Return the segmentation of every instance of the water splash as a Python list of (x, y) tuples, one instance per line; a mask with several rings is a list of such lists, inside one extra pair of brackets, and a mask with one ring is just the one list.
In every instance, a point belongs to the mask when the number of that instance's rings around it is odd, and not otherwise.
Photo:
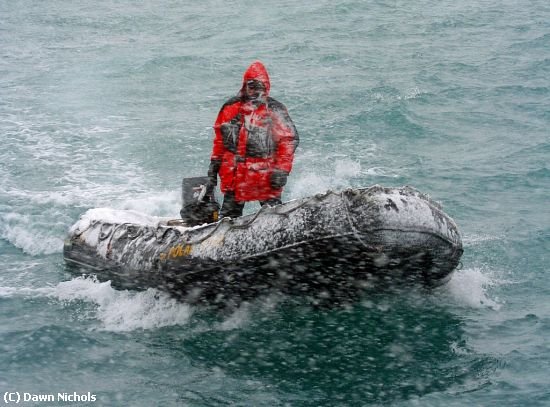
[(121, 203), (117, 209), (133, 210), (153, 216), (170, 217), (178, 218), (181, 207), (181, 192), (178, 190), (172, 190), (170, 191), (161, 191), (150, 193), (145, 193), (130, 197)]
[(244, 303), (235, 310), (224, 320), (219, 324), (218, 329), (222, 331), (228, 331), (241, 328), (245, 326), (250, 322), (251, 316), (251, 307), (249, 303)]
[(476, 267), (455, 272), (450, 282), (440, 289), (440, 298), (450, 299), (456, 305), (471, 308), (488, 308), (499, 311), (503, 304), (498, 297), (492, 298), (490, 292), (491, 288), (501, 283), (500, 281), (492, 277), (491, 273)]
[(50, 254), (60, 252), (63, 246), (63, 238), (60, 236), (54, 236), (50, 235), (43, 229), (35, 229), (31, 216), (14, 213), (9, 213), (4, 215), (0, 215), (1, 224), (0, 225), (0, 237), (8, 241), (16, 247), (31, 255)]
[(486, 235), (482, 234), (478, 234), (468, 233), (470, 234), (466, 234), (463, 238), (463, 244), (466, 246), (474, 246), (488, 242), (502, 240), (504, 236)]
[(324, 192), (328, 190), (339, 190), (354, 186), (359, 179), (362, 179), (364, 184), (364, 178), (380, 176), (391, 177), (398, 177), (394, 169), (385, 169), (381, 167), (376, 167), (364, 168), (359, 161), (354, 160), (347, 158), (340, 158), (335, 160), (333, 173), (324, 175), (317, 172), (309, 172), (300, 174), (295, 176), (297, 178), (291, 178), (290, 191), (290, 195), (294, 197), (303, 197)]
[(139, 329), (153, 329), (168, 326), (187, 324), (193, 312), (192, 308), (187, 304), (179, 302), (165, 293), (154, 289), (138, 292), (125, 290), (119, 291), (112, 288), (110, 281), (104, 282), (99, 282), (93, 277), (79, 277), (69, 281), (61, 282), (57, 286), (36, 288), (28, 287), (0, 287), (0, 297), (26, 296), (55, 298), (69, 305), (76, 301), (82, 301), (95, 305), (95, 311), (90, 314), (103, 323), (100, 329), (110, 331), (131, 331)]
[[(24, 252), (33, 256), (46, 254), (61, 253), (63, 246), (63, 241), (69, 228), (74, 221), (66, 212), (67, 207), (73, 205), (80, 206), (84, 204), (99, 207), (108, 205), (114, 209), (132, 210), (145, 215), (178, 218), (181, 204), (180, 199), (180, 191), (172, 191), (153, 191), (145, 193), (133, 194), (129, 197), (119, 201), (115, 201), (111, 198), (102, 198), (92, 203), (84, 198), (81, 202), (77, 202), (80, 195), (74, 196), (70, 193), (60, 193), (59, 191), (41, 192), (33, 195), (24, 191), (14, 191), (11, 196), (17, 196), (26, 202), (32, 202), (43, 206), (48, 205), (41, 213), (0, 213), (0, 238), (4, 239)], [(28, 211), (25, 207), (21, 211)]]

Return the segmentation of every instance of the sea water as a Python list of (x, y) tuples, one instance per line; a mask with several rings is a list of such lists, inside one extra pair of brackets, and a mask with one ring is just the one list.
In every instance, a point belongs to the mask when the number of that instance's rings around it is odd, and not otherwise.
[[(14, 1), (0, 3), (0, 403), (21, 397), (21, 405), (244, 406), (550, 406), (550, 283), (548, 278), (550, 243), (550, 6), (547, 1), (359, 1), (273, 2), (233, 1)], [(463, 232), (464, 250), (462, 265), (448, 284), (435, 290), (370, 291), (349, 307), (319, 308), (274, 294), (231, 310), (215, 311), (184, 304), (153, 288), (145, 291), (120, 290), (91, 276), (75, 276), (67, 272), (62, 257), (63, 240), (72, 224), (89, 208), (129, 209), (151, 216), (178, 217), (181, 177), (206, 175), (213, 136), (212, 125), (222, 104), (239, 90), (244, 69), (256, 59), (263, 60), (271, 75), (272, 96), (286, 104), (301, 137), (284, 200), (350, 187), (412, 185), (441, 203)], [(257, 210), (258, 204), (248, 204), (247, 213)]]

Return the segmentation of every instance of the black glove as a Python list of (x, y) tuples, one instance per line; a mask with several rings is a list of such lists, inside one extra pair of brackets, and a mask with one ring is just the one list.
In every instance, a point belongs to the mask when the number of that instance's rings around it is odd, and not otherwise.
[(209, 180), (206, 186), (205, 197), (209, 197), (213, 196), (215, 187), (217, 184), (217, 178), (219, 170), (221, 166), (221, 160), (211, 160), (207, 175)]
[(274, 189), (279, 189), (283, 187), (286, 184), (289, 173), (283, 170), (275, 168), (271, 176), (271, 187)]
[(206, 200), (214, 195), (214, 191), (216, 184), (214, 184), (210, 181), (208, 181), (206, 185), (206, 189), (204, 197), (204, 200)]

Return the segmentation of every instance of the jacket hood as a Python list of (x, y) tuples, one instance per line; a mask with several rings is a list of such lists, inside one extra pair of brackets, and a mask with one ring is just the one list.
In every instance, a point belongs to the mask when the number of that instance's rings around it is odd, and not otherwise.
[(243, 84), (240, 93), (241, 95), (244, 94), (244, 90), (246, 85), (246, 82), (250, 80), (257, 80), (263, 83), (266, 89), (266, 98), (269, 94), (270, 88), (270, 81), (268, 73), (263, 63), (259, 61), (255, 61), (248, 67), (244, 74), (243, 79)]

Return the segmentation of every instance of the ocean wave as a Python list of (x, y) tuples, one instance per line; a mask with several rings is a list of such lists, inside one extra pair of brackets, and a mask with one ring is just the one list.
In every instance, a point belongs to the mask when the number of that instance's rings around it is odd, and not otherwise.
[(89, 185), (85, 188), (81, 188), (76, 185), (72, 189), (47, 191), (30, 191), (15, 189), (5, 190), (3, 196), (10, 205), (0, 206), (0, 238), (5, 240), (14, 246), (33, 256), (60, 253), (63, 247), (63, 241), (70, 226), (89, 208), (104, 207), (108, 206), (114, 209), (133, 210), (147, 215), (154, 216), (178, 218), (181, 205), (180, 192), (175, 190), (167, 191), (150, 191), (138, 193), (130, 193), (119, 196), (116, 192), (116, 185), (111, 187), (95, 185)]
[[(47, 255), (60, 252), (62, 249), (64, 236), (57, 235), (52, 235), (52, 229), (56, 222), (37, 224), (35, 217), (29, 215), (25, 215), (14, 213), (8, 213), (6, 214), (0, 214), (0, 218), (2, 221), (0, 225), (0, 237), (26, 253), (32, 255)], [(55, 229), (59, 229), (59, 225), (56, 225)], [(61, 230), (65, 229), (61, 226)]]
[(69, 305), (77, 300), (92, 304), (96, 310), (90, 314), (100, 321), (101, 325), (98, 329), (109, 331), (131, 331), (139, 329), (154, 329), (166, 326), (186, 325), (194, 310), (187, 304), (179, 302), (167, 294), (152, 288), (138, 292), (125, 290), (119, 291), (111, 287), (110, 281), (100, 282), (94, 277), (78, 277), (71, 280), (62, 282), (52, 287), (0, 287), (0, 296), (5, 298), (18, 296), (54, 298)]
[(550, 33), (545, 34), (541, 35), (534, 38), (523, 41), (513, 43), (509, 47), (510, 51), (514, 52), (527, 50), (535, 50), (538, 48), (542, 48), (543, 51), (546, 51), (550, 45)]
[(480, 234), (465, 234), (462, 239), (464, 246), (473, 246), (487, 242), (489, 242), (497, 240), (502, 240), (503, 236), (488, 235)]

